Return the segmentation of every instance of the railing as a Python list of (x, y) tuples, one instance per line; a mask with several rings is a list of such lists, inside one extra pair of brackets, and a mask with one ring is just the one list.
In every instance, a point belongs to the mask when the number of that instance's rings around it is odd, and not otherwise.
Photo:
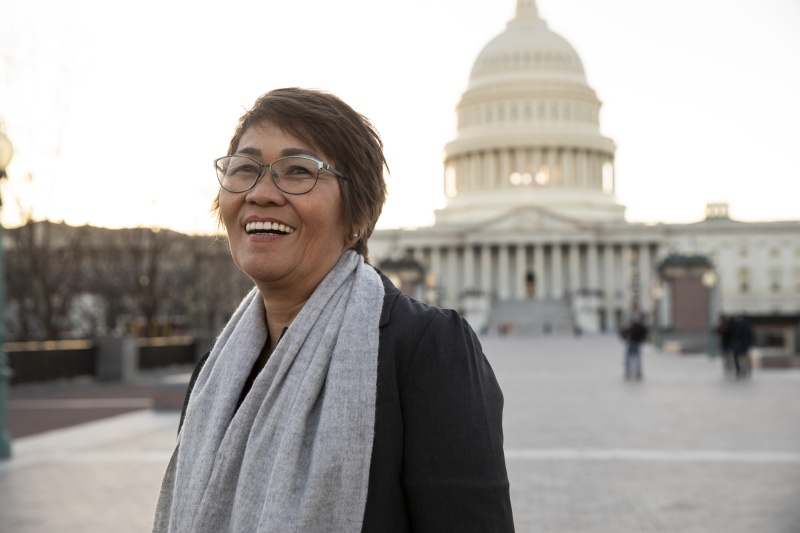
[(153, 371), (169, 367), (182, 366), (189, 368), (211, 347), (211, 340), (192, 337), (164, 337), (166, 338), (81, 340), (11, 343), (4, 344), (11, 373), (10, 384), (45, 382), (84, 376), (103, 381), (126, 381), (141, 371)]
[(8, 365), (12, 371), (10, 381), (11, 385), (22, 383), (51, 381), (82, 376), (93, 376), (96, 372), (96, 353), (93, 341), (79, 340), (77, 341), (51, 341), (39, 342), (5, 343)]

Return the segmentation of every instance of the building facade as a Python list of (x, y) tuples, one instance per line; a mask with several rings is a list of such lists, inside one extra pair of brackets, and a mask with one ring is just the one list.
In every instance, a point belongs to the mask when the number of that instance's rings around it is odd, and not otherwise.
[(448, 200), (432, 227), (376, 231), (369, 243), (372, 262), (411, 260), (421, 265), (427, 274), (414, 295), (435, 304), (460, 309), (477, 329), (552, 331), (569, 328), (589, 332), (616, 331), (632, 310), (639, 310), (666, 329), (674, 322), (673, 277), (664, 276), (661, 268), (668, 256), (707, 256), (710, 274), (703, 277), (709, 317), (720, 312), (800, 315), (800, 221), (745, 223), (729, 219), (726, 204), (709, 204), (705, 221), (692, 224), (638, 224), (625, 221), (625, 208), (615, 199), (614, 142), (601, 133), (599, 119), (601, 103), (587, 81), (581, 60), (570, 44), (547, 27), (533, 0), (517, 0), (516, 14), (504, 31), (487, 44), (476, 59), (466, 89), (456, 107), (457, 135), (444, 149), (444, 188)]

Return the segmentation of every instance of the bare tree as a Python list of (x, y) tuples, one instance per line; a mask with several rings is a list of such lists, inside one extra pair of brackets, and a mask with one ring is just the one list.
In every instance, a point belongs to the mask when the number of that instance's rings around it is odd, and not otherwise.
[(191, 256), (191, 264), (185, 269), (188, 275), (185, 298), (188, 304), (188, 312), (194, 333), (203, 336), (215, 336), (222, 328), (247, 292), (253, 287), (253, 282), (236, 267), (232, 260), (227, 244), (220, 239), (205, 237), (194, 237), (192, 241)]
[(130, 334), (138, 325), (138, 334), (151, 336), (169, 334), (169, 328), (176, 325), (197, 336), (211, 337), (217, 334), (254, 283), (234, 265), (226, 244), (209, 236), (188, 236), (168, 230), (137, 228), (114, 230), (87, 226), (75, 227), (47, 222), (31, 222), (9, 231), (7, 261), (8, 304), (6, 312), (11, 340), (51, 340), (81, 336)]
[(62, 338), (74, 329), (71, 321), (70, 312), (81, 285), (81, 260), (83, 256), (82, 243), (86, 231), (81, 228), (71, 228), (63, 224), (30, 221), (24, 225), (7, 231), (8, 252), (6, 256), (7, 296), (9, 306), (17, 310), (17, 320), (10, 321), (10, 337), (19, 340), (52, 340)]

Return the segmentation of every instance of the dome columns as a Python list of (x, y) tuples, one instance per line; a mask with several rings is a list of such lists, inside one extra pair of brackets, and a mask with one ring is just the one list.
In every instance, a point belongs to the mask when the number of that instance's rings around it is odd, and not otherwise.
[(608, 194), (614, 191), (613, 152), (567, 147), (518, 147), (481, 150), (460, 153), (448, 158), (445, 163), (447, 178), (452, 183), (445, 189), (449, 197), (502, 189), (516, 189), (520, 187), (561, 188), (590, 190)]

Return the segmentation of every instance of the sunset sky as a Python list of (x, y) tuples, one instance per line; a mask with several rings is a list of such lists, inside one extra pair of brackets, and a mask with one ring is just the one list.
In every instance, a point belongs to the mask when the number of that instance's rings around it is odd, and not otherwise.
[[(148, 0), (127, 3), (81, 0), (0, 0), (0, 118), (16, 152), (3, 187), (3, 224), (16, 225), (20, 206), (39, 218), (114, 227), (143, 225), (206, 233), (216, 230), (208, 209), (217, 187), (210, 161), (224, 153), (238, 117), (261, 93), (284, 85), (333, 91), (374, 122), (384, 139), (390, 169), (390, 198), (378, 227), (431, 225), (434, 209), (442, 207), (442, 149), (456, 135), (454, 110), (478, 53), (514, 16), (515, 0), (406, 0), (402, 2), (293, 0), (203, 2)], [(550, 28), (571, 42), (583, 61), (589, 83), (602, 102), (601, 131), (616, 142), (617, 196), (633, 222), (692, 222), (702, 219), (706, 202), (730, 202), (732, 217), (744, 220), (800, 219), (800, 97), (800, 3), (795, 0), (639, 0), (538, 0), (538, 9)]]

